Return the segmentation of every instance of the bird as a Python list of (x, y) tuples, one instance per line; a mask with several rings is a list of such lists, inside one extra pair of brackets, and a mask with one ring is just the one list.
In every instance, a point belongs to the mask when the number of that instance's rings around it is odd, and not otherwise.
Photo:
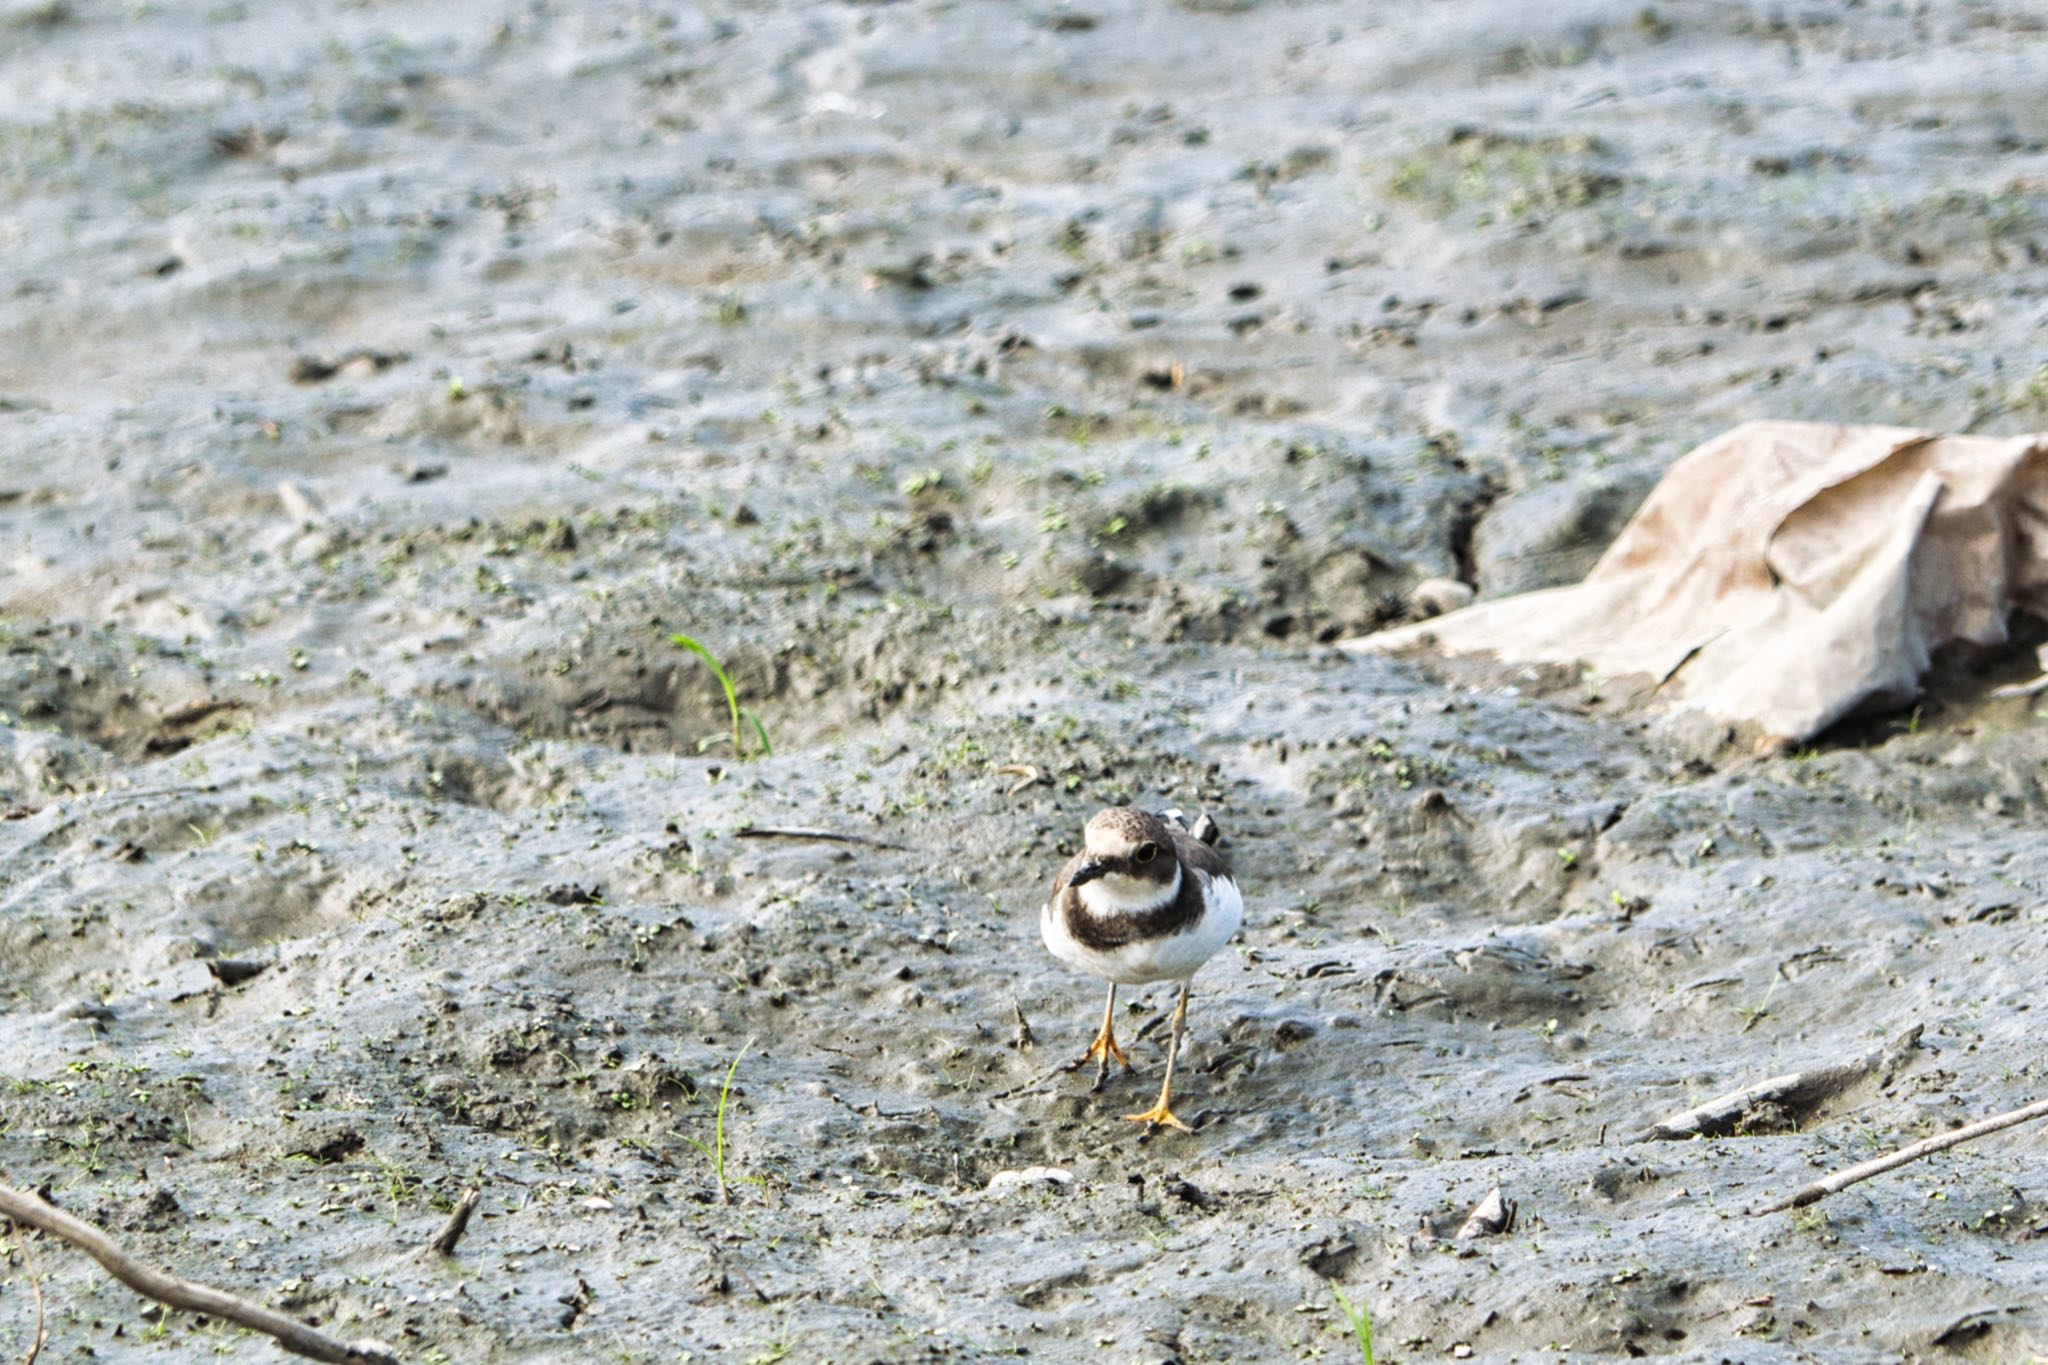
[(1196, 822), (1199, 837), (1185, 826), (1178, 812), (1155, 813), (1131, 807), (1112, 807), (1097, 812), (1085, 824), (1082, 849), (1059, 871), (1040, 916), (1041, 937), (1054, 957), (1109, 982), (1101, 1027), (1091, 1046), (1069, 1069), (1098, 1061), (1095, 1089), (1104, 1084), (1112, 1058), (1128, 1071), (1137, 1070), (1113, 1037), (1113, 1020), (1117, 986), (1168, 980), (1181, 982), (1163, 1083), (1156, 1105), (1127, 1120), (1192, 1132), (1170, 1109), (1174, 1068), (1182, 1040), (1192, 978), (1199, 968), (1234, 936), (1243, 922), (1243, 899), (1227, 859), (1213, 845), (1216, 825), (1205, 815)]

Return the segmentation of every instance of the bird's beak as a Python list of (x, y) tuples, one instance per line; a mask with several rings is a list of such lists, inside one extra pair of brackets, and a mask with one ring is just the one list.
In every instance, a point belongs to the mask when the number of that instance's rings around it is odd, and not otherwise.
[(1071, 875), (1068, 883), (1070, 887), (1077, 886), (1099, 879), (1112, 870), (1109, 864), (1096, 860), (1090, 860), (1082, 863)]

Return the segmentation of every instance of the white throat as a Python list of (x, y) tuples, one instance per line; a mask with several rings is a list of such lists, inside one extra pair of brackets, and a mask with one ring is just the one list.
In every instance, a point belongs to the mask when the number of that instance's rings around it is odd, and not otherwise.
[(1092, 915), (1105, 917), (1120, 914), (1139, 915), (1158, 910), (1171, 903), (1179, 894), (1183, 871), (1176, 865), (1173, 878), (1166, 886), (1118, 873), (1111, 873), (1078, 887), (1078, 895), (1083, 908)]

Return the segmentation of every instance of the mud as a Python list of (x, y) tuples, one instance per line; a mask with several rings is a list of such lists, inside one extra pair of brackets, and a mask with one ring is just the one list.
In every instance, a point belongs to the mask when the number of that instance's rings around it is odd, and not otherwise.
[[(2048, 233), (2048, 36), (2026, 7), (1186, 4), (73, 4), (0, 8), (0, 554), (0, 1168), (169, 1264), (426, 1360), (1339, 1360), (1358, 1356), (1334, 1290), (1371, 1309), (1380, 1361), (2024, 1359), (2048, 1352), (2048, 1213), (2038, 1135), (2018, 1129), (1766, 1220), (1743, 1211), (1828, 1168), (2042, 1095), (2044, 729), (2028, 703), (1988, 698), (2026, 659), (1951, 661), (1925, 704), (1776, 758), (1703, 755), (1569, 678), (1459, 678), (1330, 646), (1407, 613), (1423, 579), (1461, 576), (1488, 596), (1574, 577), (1683, 449), (1749, 416), (1815, 417), (2006, 433), (2048, 426), (2040, 280)], [(1121, 1023), (1146, 1074), (1090, 1096), (1082, 1075), (1032, 1081), (1086, 1044), (1100, 997), (1035, 942), (1038, 900), (1090, 810), (1121, 801), (1212, 811), (1248, 890), (1243, 942), (1198, 976), (1179, 1109), (1200, 1131), (1146, 1137), (1117, 1116), (1150, 1102), (1170, 997), (1135, 991)], [(70, 1253), (10, 1237), (0, 1277), (0, 1354), (26, 1354), (42, 1281), (57, 1360), (273, 1359), (269, 1343), (150, 1308)], [(1690, 1142), (1631, 1142), (1656, 1120), (1770, 1075), (1862, 1059), (1919, 1028), (1918, 1042), (1860, 1083)], [(721, 655), (774, 750), (736, 755), (719, 684), (672, 632)], [(485, 1197), (452, 1261), (422, 1250), (468, 1185)], [(1453, 1236), (1496, 1185), (1516, 1216), (1499, 1235)], [(873, 842), (747, 837), (819, 829)]]

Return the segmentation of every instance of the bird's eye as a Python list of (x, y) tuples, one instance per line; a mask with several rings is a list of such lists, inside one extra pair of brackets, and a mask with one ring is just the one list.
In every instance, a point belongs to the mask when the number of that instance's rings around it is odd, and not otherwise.
[(1158, 853), (1158, 846), (1151, 842), (1144, 842), (1134, 852), (1134, 862), (1141, 864), (1149, 863), (1155, 859)]

